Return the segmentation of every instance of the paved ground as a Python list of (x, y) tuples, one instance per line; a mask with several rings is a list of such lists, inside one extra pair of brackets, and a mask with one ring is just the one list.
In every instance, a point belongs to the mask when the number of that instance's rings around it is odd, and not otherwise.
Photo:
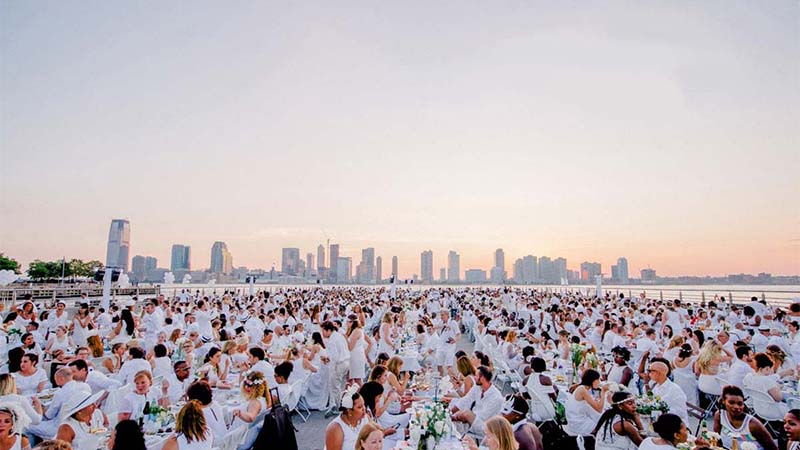
[[(311, 416), (305, 424), (300, 417), (296, 415), (293, 416), (293, 421), (297, 430), (296, 434), (298, 443), (299, 450), (321, 450), (324, 446), (325, 429), (333, 418), (324, 418), (324, 412), (318, 411), (313, 411)], [(470, 352), (474, 345), (464, 336), (458, 343), (458, 349)]]

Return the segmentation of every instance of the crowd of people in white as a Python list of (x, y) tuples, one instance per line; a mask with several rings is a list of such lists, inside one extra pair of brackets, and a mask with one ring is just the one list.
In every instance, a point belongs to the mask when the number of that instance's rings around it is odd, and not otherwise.
[[(328, 450), (401, 449), (408, 434), (410, 404), (431, 393), (420, 391), (421, 379), (448, 379), (451, 389), (437, 394), (462, 432), (466, 448), (541, 450), (554, 445), (591, 445), (598, 450), (667, 450), (690, 441), (693, 445), (760, 450), (796, 450), (800, 435), (800, 411), (792, 408), (797, 396), (800, 354), (800, 302), (783, 309), (755, 299), (737, 306), (720, 298), (697, 304), (607, 293), (601, 299), (587, 292), (513, 288), (472, 288), (426, 289), (346, 287), (294, 287), (248, 295), (241, 291), (218, 293), (184, 290), (155, 298), (118, 301), (107, 310), (89, 304), (88, 299), (50, 304), (29, 299), (12, 304), (4, 313), (0, 339), (0, 450), (38, 448), (90, 448), (96, 430), (108, 430), (108, 449), (157, 450), (227, 448), (231, 434), (241, 438), (233, 448), (250, 449), (259, 433), (266, 413), (279, 401), (304, 419), (312, 409), (331, 417), (322, 445)], [(156, 446), (142, 434), (143, 420), (154, 411), (176, 409), (174, 428)], [(648, 418), (638, 412), (637, 399), (650, 397), (666, 404), (668, 412)], [(699, 435), (688, 436), (693, 422)]]

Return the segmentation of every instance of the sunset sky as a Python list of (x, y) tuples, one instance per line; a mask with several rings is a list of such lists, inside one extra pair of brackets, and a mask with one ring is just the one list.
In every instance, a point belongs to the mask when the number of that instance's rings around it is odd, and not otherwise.
[(517, 256), (565, 256), (571, 270), (586, 260), (602, 262), (605, 274), (620, 255), (628, 257), (631, 275), (650, 265), (661, 275), (751, 273), (800, 274), (800, 5), (797, 1), (526, 2), (59, 2), (15, 1), (0, 4), (0, 251), (26, 264), (34, 259), (103, 259), (110, 220), (127, 217), (131, 222), (132, 254), (153, 255), (167, 268), (172, 243), (192, 245), (192, 268), (208, 267), (212, 242), (226, 241), (237, 266), (280, 267), (280, 247), (299, 247), (304, 255), (329, 237), (358, 262), (361, 247), (374, 246), (388, 274), (391, 256), (399, 256), (401, 277), (420, 272), (419, 252), (433, 249), (436, 277), (451, 248), (462, 254), (461, 269), (491, 267), (493, 250), (504, 247), (508, 272)]

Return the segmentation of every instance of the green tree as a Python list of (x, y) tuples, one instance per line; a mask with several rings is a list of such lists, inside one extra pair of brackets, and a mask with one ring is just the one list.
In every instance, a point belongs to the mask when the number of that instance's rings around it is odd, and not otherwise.
[(19, 267), (19, 263), (15, 260), (11, 258), (7, 257), (2, 253), (0, 253), (0, 270), (11, 270), (15, 273), (19, 274), (20, 272)]
[(29, 264), (29, 267), (27, 273), (31, 279), (39, 281), (47, 279), (50, 277), (50, 272), (47, 263), (43, 261), (39, 260), (35, 260)]

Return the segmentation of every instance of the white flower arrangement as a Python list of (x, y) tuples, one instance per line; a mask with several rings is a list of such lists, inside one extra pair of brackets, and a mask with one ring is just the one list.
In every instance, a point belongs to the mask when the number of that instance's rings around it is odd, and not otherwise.
[(430, 446), (431, 441), (435, 443), (439, 442), (443, 437), (449, 435), (452, 429), (452, 424), (445, 404), (441, 402), (436, 402), (431, 407), (426, 406), (425, 409), (416, 409), (412, 414), (410, 422), (410, 438), (412, 442), (419, 442), (423, 440)]

